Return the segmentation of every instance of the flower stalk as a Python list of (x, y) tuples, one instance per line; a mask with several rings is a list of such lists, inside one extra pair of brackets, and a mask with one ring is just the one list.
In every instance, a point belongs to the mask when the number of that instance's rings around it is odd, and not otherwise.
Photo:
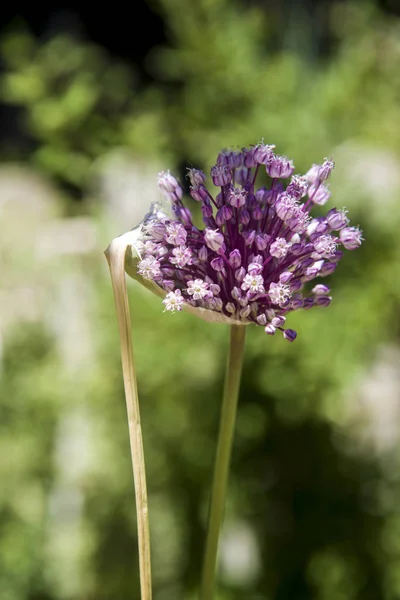
[[(165, 312), (187, 311), (209, 322), (227, 323), (232, 326), (212, 491), (201, 588), (201, 600), (213, 600), (219, 535), (223, 518), (242, 366), (246, 325), (252, 324), (263, 327), (266, 334), (273, 336), (279, 331), (287, 341), (294, 342), (298, 332), (286, 327), (286, 319), (295, 310), (330, 306), (330, 287), (322, 283), (311, 284), (315, 279), (324, 278), (334, 273), (346, 250), (356, 250), (363, 241), (361, 229), (350, 225), (346, 209), (331, 208), (325, 215), (312, 216), (313, 206), (324, 206), (331, 195), (326, 183), (334, 167), (332, 159), (325, 159), (321, 165), (314, 165), (304, 176), (296, 175), (293, 161), (274, 152), (275, 146), (262, 143), (238, 151), (222, 150), (210, 172), (213, 186), (218, 189), (212, 194), (206, 186), (206, 175), (198, 169), (189, 169), (190, 195), (198, 204), (202, 214), (204, 227), (195, 227), (190, 210), (183, 204), (183, 188), (170, 172), (161, 171), (157, 181), (165, 201), (152, 204), (138, 227), (113, 241), (106, 254), (109, 261), (118, 315), (138, 515), (139, 548), (142, 600), (151, 599), (150, 554), (144, 462), (136, 383), (134, 375), (129, 312), (124, 271), (162, 299)], [(265, 171), (267, 187), (256, 188), (256, 179), (260, 171)]]
[(226, 370), (218, 440), (211, 498), (201, 586), (200, 600), (210, 600), (214, 599), (215, 577), (219, 537), (224, 515), (228, 478), (234, 432), (236, 419), (237, 407), (243, 362), (246, 327), (242, 325), (231, 325), (230, 343)]
[(132, 347), (131, 323), (125, 276), (125, 256), (129, 247), (126, 236), (121, 236), (112, 241), (105, 253), (109, 265), (114, 295), (119, 328), (122, 366), (128, 422), (132, 464), (133, 469), (137, 515), (138, 543), (141, 595), (141, 600), (151, 600), (152, 596), (149, 523), (146, 479), (144, 455), (138, 395)]

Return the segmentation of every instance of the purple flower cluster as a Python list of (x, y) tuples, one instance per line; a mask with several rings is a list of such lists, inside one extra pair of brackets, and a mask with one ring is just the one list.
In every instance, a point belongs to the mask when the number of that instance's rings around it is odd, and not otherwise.
[[(201, 170), (189, 169), (190, 193), (193, 199), (200, 203), (205, 228), (200, 230), (193, 224), (190, 211), (182, 204), (183, 191), (176, 178), (168, 172), (159, 173), (158, 185), (172, 206), (173, 218), (158, 210), (147, 216), (141, 228), (139, 274), (155, 283), (166, 293), (163, 303), (167, 311), (181, 311), (185, 304), (217, 312), (233, 323), (253, 323), (263, 326), (269, 335), (280, 329), (287, 340), (293, 341), (297, 335), (294, 330), (284, 328), (287, 313), (300, 308), (309, 309), (315, 306), (328, 306), (331, 301), (328, 287), (320, 282), (308, 291), (307, 284), (316, 278), (333, 274), (343, 253), (339, 248), (354, 250), (362, 244), (362, 232), (356, 227), (350, 227), (346, 211), (333, 208), (324, 216), (311, 217), (310, 212), (315, 204), (324, 205), (331, 195), (325, 184), (335, 164), (327, 159), (320, 165), (314, 165), (305, 176), (294, 175), (293, 161), (274, 153), (274, 147), (261, 143), (238, 152), (224, 150), (218, 156), (216, 165), (211, 168), (211, 180), (219, 190), (215, 198), (205, 186), (206, 176)], [(268, 175), (268, 187), (254, 188), (260, 168)]]

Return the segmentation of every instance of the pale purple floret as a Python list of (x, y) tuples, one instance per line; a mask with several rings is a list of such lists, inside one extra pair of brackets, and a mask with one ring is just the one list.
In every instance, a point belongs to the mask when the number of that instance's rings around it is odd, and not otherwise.
[[(308, 284), (315, 279), (332, 274), (344, 253), (339, 249), (354, 250), (362, 244), (362, 233), (358, 228), (350, 226), (346, 211), (333, 208), (324, 216), (312, 217), (310, 213), (316, 204), (321, 206), (329, 200), (330, 193), (325, 184), (335, 165), (328, 158), (320, 165), (314, 165), (305, 176), (294, 175), (294, 165), (287, 157), (274, 154), (274, 146), (261, 143), (239, 152), (223, 150), (211, 170), (212, 183), (219, 188), (216, 195), (212, 195), (205, 186), (206, 176), (202, 171), (189, 168), (190, 194), (201, 206), (204, 229), (197, 228), (192, 221), (191, 213), (182, 203), (183, 191), (177, 179), (167, 171), (160, 173), (158, 182), (160, 188), (172, 206), (173, 218), (157, 211), (147, 216), (142, 226), (141, 251), (138, 273), (147, 279), (151, 279), (167, 293), (163, 301), (166, 311), (180, 311), (187, 304), (220, 313), (234, 322), (253, 323), (264, 327), (266, 333), (272, 336), (279, 329), (288, 341), (295, 341), (297, 334), (291, 329), (284, 329), (287, 314), (299, 308), (309, 309), (315, 306), (328, 306), (331, 300), (329, 287), (322, 283)], [(256, 190), (255, 183), (260, 169), (266, 173), (269, 185)]]

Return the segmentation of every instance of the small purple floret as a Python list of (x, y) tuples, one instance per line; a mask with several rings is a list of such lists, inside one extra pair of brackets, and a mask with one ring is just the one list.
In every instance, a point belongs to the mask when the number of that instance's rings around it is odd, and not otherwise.
[[(350, 226), (346, 211), (333, 208), (324, 216), (312, 217), (311, 212), (315, 204), (323, 206), (331, 195), (325, 184), (335, 165), (327, 158), (322, 165), (314, 165), (305, 176), (293, 175), (294, 165), (287, 157), (274, 154), (274, 146), (261, 143), (238, 152), (223, 149), (211, 171), (212, 183), (220, 189), (214, 198), (205, 186), (206, 177), (202, 171), (189, 168), (190, 194), (201, 206), (205, 228), (199, 229), (193, 223), (190, 212), (182, 203), (183, 190), (175, 177), (168, 172), (159, 173), (159, 187), (171, 204), (173, 218), (156, 211), (147, 216), (142, 226), (141, 257), (137, 271), (142, 277), (152, 280), (167, 293), (163, 302), (167, 312), (181, 311), (185, 303), (220, 313), (233, 322), (252, 323), (262, 326), (270, 336), (280, 331), (286, 340), (293, 342), (297, 335), (293, 329), (283, 329), (287, 315), (294, 310), (328, 306), (331, 301), (330, 288), (323, 283), (309, 284), (315, 279), (333, 274), (343, 254), (341, 249), (356, 250), (362, 243), (362, 232), (356, 227)], [(261, 167), (270, 178), (270, 185), (256, 190), (255, 181)]]
[(294, 166), (291, 160), (284, 156), (275, 155), (271, 155), (268, 162), (266, 166), (267, 173), (272, 178), (287, 178), (291, 176), (294, 171)]
[(285, 339), (289, 341), (289, 342), (293, 342), (296, 338), (297, 336), (297, 332), (291, 329), (286, 329), (283, 333)]

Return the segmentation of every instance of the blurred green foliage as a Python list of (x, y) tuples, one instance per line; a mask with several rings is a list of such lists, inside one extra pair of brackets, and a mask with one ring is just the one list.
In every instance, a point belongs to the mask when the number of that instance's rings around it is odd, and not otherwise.
[(373, 5), (334, 3), (330, 16), (331, 26), (337, 40), (337, 50), (330, 60), (309, 63), (293, 53), (268, 50), (268, 38), (272, 25), (259, 6), (248, 10), (224, 0), (203, 0), (189, 10), (180, 10), (181, 0), (162, 0), (160, 4), (171, 41), (170, 46), (154, 48), (147, 60), (157, 84), (136, 90), (132, 69), (110, 58), (102, 48), (61, 35), (41, 44), (27, 33), (10, 34), (1, 41), (2, 57), (7, 67), (0, 88), (3, 101), (25, 107), (26, 129), (39, 145), (32, 157), (42, 169), (63, 180), (83, 186), (91, 161), (115, 146), (128, 147), (147, 156), (161, 155), (176, 163), (183, 158), (209, 163), (222, 144), (240, 146), (259, 139), (260, 133), (291, 155), (305, 158), (299, 168), (307, 168), (310, 158), (317, 161), (326, 150), (349, 138), (355, 138), (400, 152), (400, 133), (393, 124), (399, 122), (400, 65), (399, 23), (380, 14)]
[[(59, 184), (73, 185), (85, 199), (93, 161), (120, 147), (147, 161), (161, 159), (168, 169), (187, 161), (205, 167), (222, 146), (251, 144), (262, 137), (295, 159), (299, 172), (335, 149), (337, 164), (332, 191), (339, 206), (344, 203), (365, 231), (365, 247), (345, 259), (333, 281), (334, 304), (328, 309), (293, 314), (290, 325), (300, 332), (293, 346), (249, 328), (226, 521), (229, 532), (245, 526), (256, 543), (255, 568), (238, 580), (222, 559), (219, 600), (395, 600), (400, 597), (400, 466), (396, 447), (380, 452), (359, 435), (364, 416), (353, 427), (350, 414), (358, 399), (356, 380), (365, 380), (383, 344), (399, 344), (400, 255), (398, 187), (387, 188), (387, 178), (396, 178), (400, 157), (400, 67), (399, 20), (386, 18), (373, 4), (341, 3), (333, 6), (329, 18), (337, 47), (330, 57), (309, 62), (295, 52), (274, 50), (269, 42), (274, 24), (260, 6), (249, 8), (223, 0), (202, 0), (189, 6), (181, 0), (159, 0), (169, 37), (168, 47), (154, 48), (147, 61), (155, 82), (147, 87), (137, 85), (132, 68), (108, 56), (104, 49), (61, 35), (43, 42), (24, 32), (10, 33), (0, 41), (5, 70), (0, 81), (1, 100), (23, 108), (24, 128), (36, 146), (28, 158), (31, 165)], [(105, 247), (111, 230), (94, 209), (92, 218), (102, 239), (93, 258), (68, 261), (56, 254), (50, 266), (39, 268), (37, 279), (53, 281), (55, 297), (61, 281), (74, 273), (85, 280), (92, 354), (77, 367), (66, 364), (48, 311), (33, 323), (18, 323), (5, 331), (0, 378), (0, 584), (1, 600), (98, 600), (139, 598), (133, 490), (114, 307), (101, 247)], [(228, 333), (227, 328), (203, 323), (188, 315), (164, 315), (157, 299), (133, 285), (130, 289), (149, 485), (155, 600), (194, 599), (198, 585)], [(0, 151), (5, 162), (23, 157), (3, 145)], [(63, 311), (76, 309), (63, 303), (57, 314), (58, 323), (69, 320)], [(15, 263), (13, 278), (24, 280), (25, 270)], [(40, 259), (33, 253), (26, 252), (26, 269)]]
[(138, 148), (148, 138), (155, 138), (158, 130), (158, 115), (153, 113), (147, 118), (141, 113), (141, 129), (136, 128), (136, 116), (137, 112), (134, 79), (134, 74), (128, 66), (112, 60), (103, 49), (92, 44), (79, 42), (66, 35), (60, 35), (41, 45), (27, 32), (6, 35), (1, 43), (3, 59), (9, 68), (1, 81), (1, 97), (4, 102), (25, 108), (25, 128), (38, 144), (31, 158), (41, 170), (60, 180), (80, 188), (84, 186), (90, 166), (93, 160), (112, 148), (126, 145)]

